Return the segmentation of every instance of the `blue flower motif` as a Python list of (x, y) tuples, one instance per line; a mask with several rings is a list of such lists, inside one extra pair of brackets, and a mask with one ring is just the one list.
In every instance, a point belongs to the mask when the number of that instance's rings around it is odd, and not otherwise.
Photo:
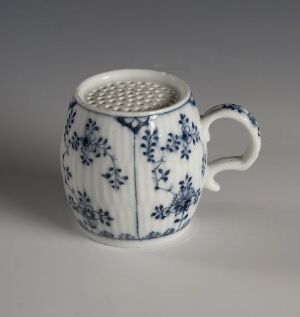
[(85, 126), (84, 136), (79, 136), (75, 130), (73, 133), (73, 135), (69, 141), (73, 149), (77, 151), (80, 147), (81, 154), (80, 157), (83, 165), (90, 165), (93, 161), (93, 156), (95, 157), (106, 156), (111, 147), (107, 144), (108, 140), (102, 137), (97, 137), (97, 132), (99, 131), (99, 127), (96, 124), (96, 122), (89, 118)]
[[(190, 122), (189, 118), (184, 114), (180, 114), (179, 123), (181, 127), (181, 134), (176, 134), (171, 132), (168, 134), (167, 141), (166, 145), (160, 147), (160, 150), (168, 152), (177, 152), (179, 149), (181, 154), (180, 157), (188, 160), (191, 153), (191, 146), (201, 141), (199, 132), (197, 127), (194, 122)], [(141, 145), (143, 149), (143, 153), (147, 158), (147, 162), (155, 162), (154, 155), (155, 157), (155, 150), (157, 146), (159, 137), (157, 128), (152, 131), (150, 129), (146, 129), (143, 138), (142, 136), (143, 141)]]
[(69, 202), (73, 210), (79, 214), (82, 218), (81, 225), (87, 230), (92, 232), (97, 229), (99, 223), (103, 224), (110, 227), (112, 221), (114, 220), (110, 215), (108, 211), (104, 211), (101, 207), (98, 211), (94, 209), (91, 203), (91, 200), (85, 191), (81, 192), (77, 190), (77, 194), (73, 193), (69, 197)]
[(180, 215), (178, 214), (184, 213), (188, 210), (191, 204), (195, 204), (198, 200), (200, 193), (199, 189), (196, 193), (196, 191), (192, 186), (192, 177), (188, 175), (186, 175), (185, 180), (179, 182), (180, 188), (179, 192), (175, 195), (172, 202), (170, 206), (171, 213), (175, 213), (175, 216)]
[(200, 189), (195, 190), (192, 184), (192, 177), (187, 174), (185, 177), (185, 179), (179, 182), (179, 191), (177, 192), (170, 190), (170, 192), (173, 196), (172, 200), (168, 206), (164, 206), (161, 204), (155, 207), (155, 211), (150, 215), (156, 219), (160, 219), (162, 220), (168, 217), (172, 214), (174, 214), (176, 219), (175, 218), (174, 223), (179, 223), (178, 230), (182, 229), (182, 222), (188, 218), (188, 211), (191, 205), (195, 205), (199, 199), (201, 193)]
[(178, 151), (181, 145), (181, 141), (179, 136), (175, 134), (171, 133), (169, 133), (166, 145), (161, 147), (161, 150), (170, 152), (174, 152)]
[(177, 122), (181, 125), (181, 129), (182, 133), (180, 138), (182, 141), (181, 159), (182, 158), (186, 158), (188, 161), (191, 151), (190, 146), (191, 142), (194, 145), (198, 142), (200, 141), (200, 134), (196, 125), (192, 122), (190, 127), (189, 122), (189, 118), (187, 118), (185, 114), (180, 114), (180, 120)]

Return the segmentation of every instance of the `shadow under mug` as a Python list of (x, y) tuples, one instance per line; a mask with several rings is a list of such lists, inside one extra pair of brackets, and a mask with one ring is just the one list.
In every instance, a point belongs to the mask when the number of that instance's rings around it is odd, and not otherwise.
[[(88, 237), (105, 244), (124, 247), (136, 247), (156, 244), (178, 237), (186, 231), (202, 195), (204, 188), (217, 191), (221, 188), (214, 178), (217, 173), (226, 170), (247, 170), (258, 157), (261, 145), (260, 131), (256, 120), (251, 113), (242, 106), (234, 104), (222, 104), (212, 108), (201, 116), (187, 84), (178, 77), (163, 72), (139, 69), (124, 69), (99, 74), (84, 80), (77, 88), (67, 111), (66, 121), (61, 146), (61, 166), (65, 191), (71, 207), (83, 231)], [(112, 107), (100, 107), (101, 103), (91, 102), (88, 96), (102, 88), (116, 85), (123, 86), (134, 85), (140, 92), (145, 85), (156, 87), (163, 87), (167, 90), (175, 91), (177, 98), (174, 102), (162, 107), (137, 110), (113, 106), (118, 102), (110, 98)], [(207, 144), (210, 140), (209, 127), (216, 119), (231, 118), (242, 124), (248, 131), (251, 140), (243, 156), (226, 157), (207, 163)], [(114, 89), (114, 95), (120, 98), (119, 89)]]

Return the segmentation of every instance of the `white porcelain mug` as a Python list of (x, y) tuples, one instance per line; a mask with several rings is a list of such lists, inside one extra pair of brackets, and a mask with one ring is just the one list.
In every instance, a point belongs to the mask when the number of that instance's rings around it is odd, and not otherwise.
[[(82, 229), (91, 238), (102, 243), (118, 246), (142, 246), (175, 238), (185, 231), (191, 220), (205, 188), (215, 191), (221, 189), (214, 178), (217, 173), (226, 170), (247, 170), (258, 157), (261, 145), (260, 131), (256, 120), (244, 107), (233, 104), (223, 104), (212, 108), (200, 117), (189, 87), (184, 81), (172, 75), (152, 70), (124, 69), (99, 74), (83, 81), (76, 90), (68, 109), (64, 133), (61, 144), (61, 165), (65, 190), (71, 207)], [(250, 141), (246, 150), (242, 156), (220, 158), (207, 164), (207, 144), (210, 139), (209, 128), (212, 122), (222, 118), (231, 118), (242, 124), (249, 131)], [(169, 103), (164, 105), (159, 104), (160, 100), (168, 96)]]

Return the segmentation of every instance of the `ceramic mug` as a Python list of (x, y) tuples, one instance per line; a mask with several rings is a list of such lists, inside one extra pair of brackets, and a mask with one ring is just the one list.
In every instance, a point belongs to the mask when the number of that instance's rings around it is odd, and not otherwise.
[[(212, 108), (201, 116), (187, 84), (179, 78), (169, 74), (152, 70), (124, 69), (99, 74), (85, 80), (79, 85), (69, 106), (61, 146), (61, 166), (65, 190), (70, 205), (84, 233), (96, 241), (115, 246), (142, 246), (168, 240), (177, 237), (187, 229), (205, 188), (216, 191), (221, 187), (215, 180), (215, 174), (225, 170), (247, 170), (258, 157), (261, 145), (260, 131), (257, 122), (251, 113), (242, 106), (234, 104), (222, 104)], [(210, 140), (209, 127), (216, 119), (231, 118), (242, 124), (248, 131), (251, 140), (243, 156), (225, 157), (207, 163), (207, 144)], [(133, 107), (129, 100), (136, 102), (144, 88), (148, 86), (147, 97), (155, 95), (156, 87), (162, 88), (158, 92), (175, 91), (176, 97), (166, 106), (154, 108)], [(101, 107), (101, 92), (96, 102), (90, 97), (101, 85), (104, 95), (110, 94), (108, 105)], [(131, 95), (130, 85), (136, 87), (136, 95)], [(127, 101), (126, 108), (120, 107), (125, 97)], [(119, 99), (115, 101), (111, 86)], [(124, 84), (129, 90), (124, 92)]]

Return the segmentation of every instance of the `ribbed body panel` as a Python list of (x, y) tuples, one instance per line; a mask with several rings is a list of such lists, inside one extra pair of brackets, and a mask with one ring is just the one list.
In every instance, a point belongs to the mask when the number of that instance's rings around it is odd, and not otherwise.
[(136, 118), (122, 118), (89, 111), (72, 101), (68, 110), (65, 130), (61, 146), (61, 163), (65, 188), (72, 210), (84, 230), (95, 236), (103, 236), (111, 239), (130, 240), (144, 240), (160, 238), (177, 232), (184, 228), (189, 222), (195, 210), (201, 196), (204, 182), (206, 165), (206, 143), (203, 139), (199, 113), (192, 98), (186, 104), (173, 111), (155, 116)]

